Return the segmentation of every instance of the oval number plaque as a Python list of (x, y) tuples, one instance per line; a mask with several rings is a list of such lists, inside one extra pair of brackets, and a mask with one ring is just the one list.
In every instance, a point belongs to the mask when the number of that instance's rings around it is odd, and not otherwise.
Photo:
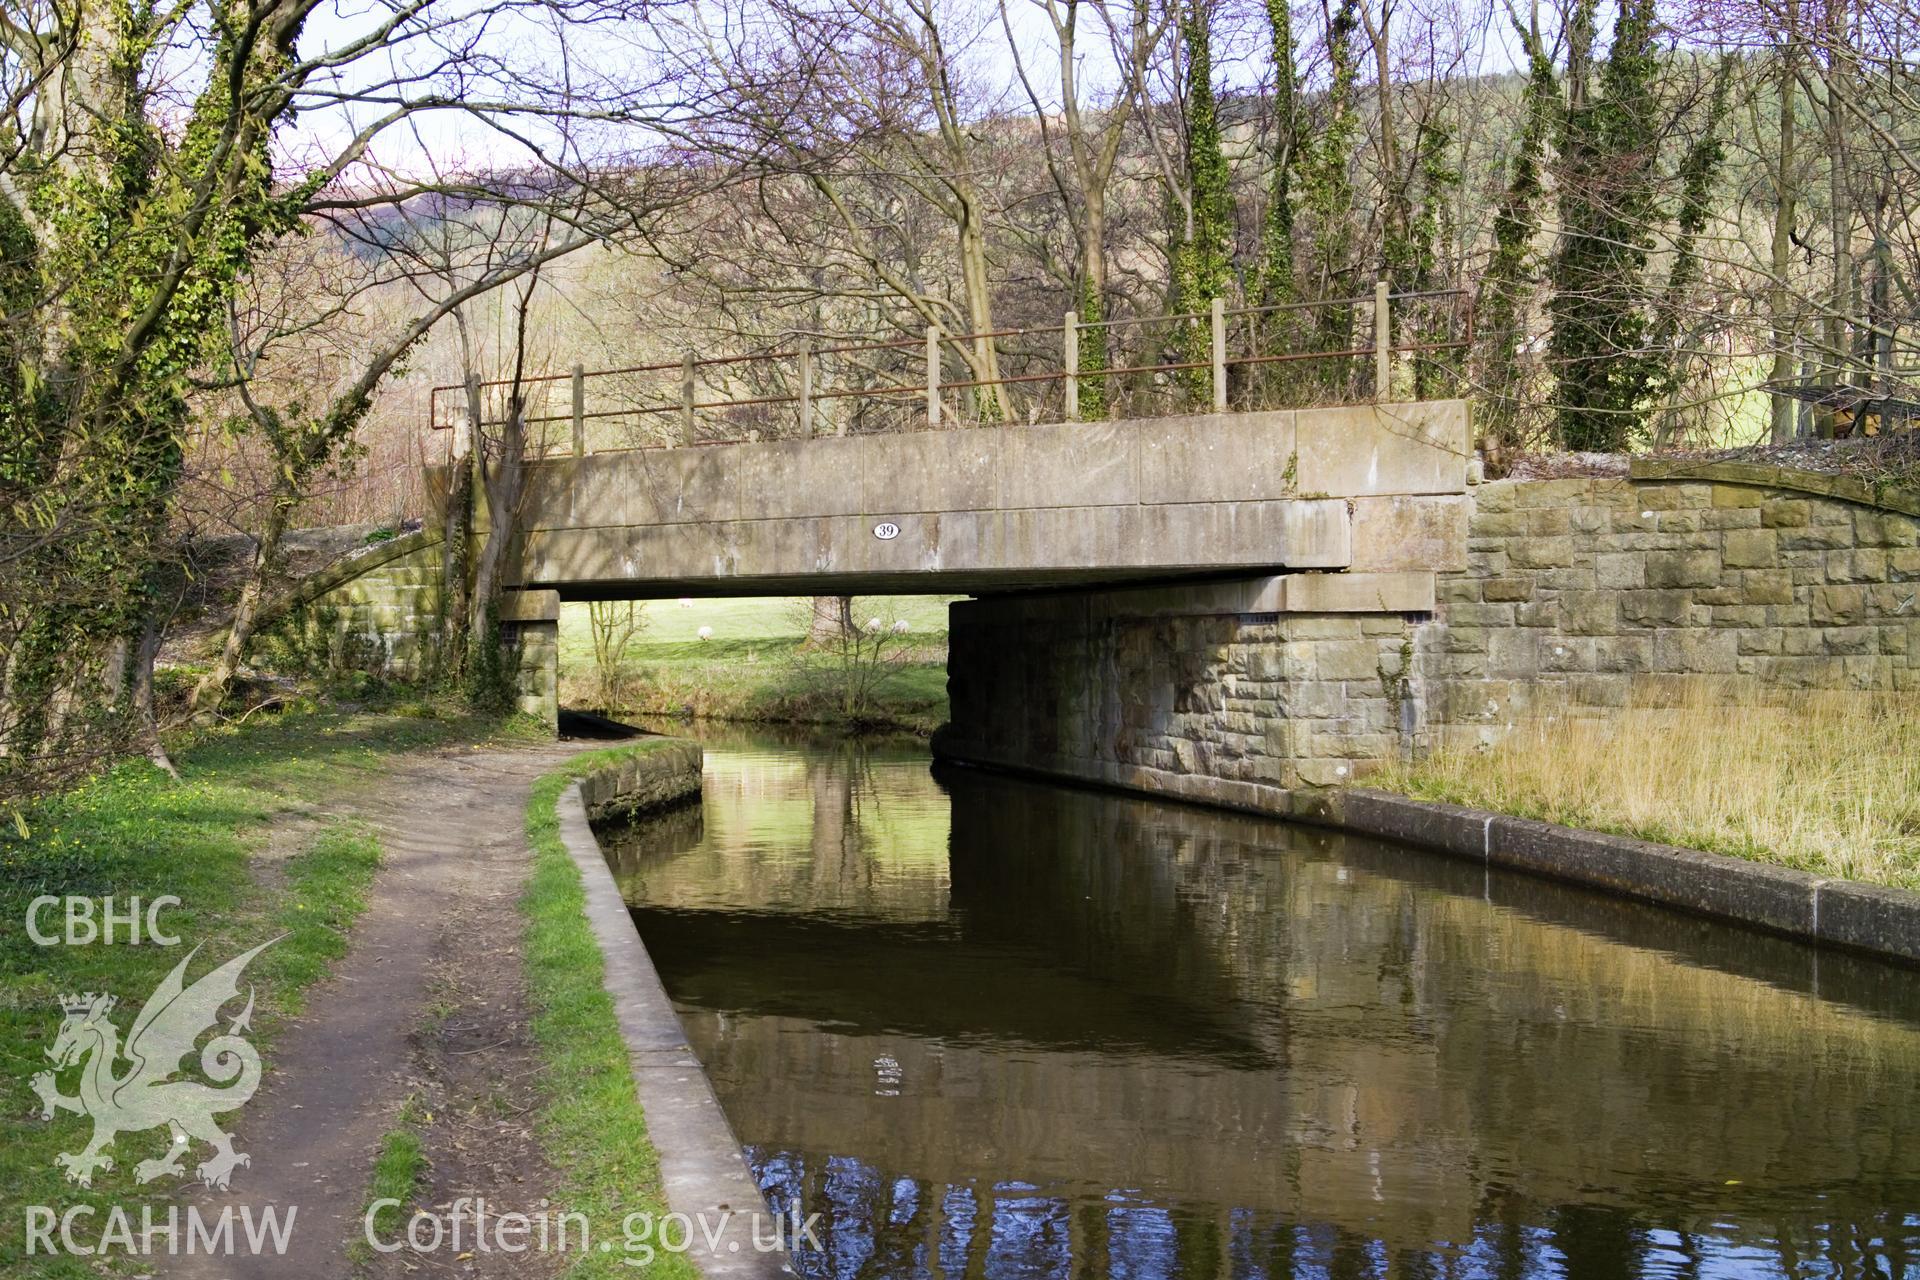
[(874, 526), (872, 532), (875, 537), (882, 540), (891, 540), (897, 537), (901, 531), (899, 526), (892, 522), (881, 522)]

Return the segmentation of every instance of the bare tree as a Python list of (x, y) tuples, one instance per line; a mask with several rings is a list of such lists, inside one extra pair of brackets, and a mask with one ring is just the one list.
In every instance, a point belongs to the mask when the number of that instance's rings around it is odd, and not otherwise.
[[(1124, 6), (1104, 0), (1027, 0), (1045, 14), (1053, 34), (1059, 97), (1058, 124), (1029, 73), (1009, 11), (1009, 0), (999, 0), (1001, 20), (1019, 79), (1027, 96), (1044, 145), (1047, 169), (1073, 232), (1079, 254), (1074, 306), (1080, 322), (1090, 327), (1079, 345), (1080, 368), (1093, 375), (1109, 366), (1106, 320), (1108, 316), (1107, 228), (1109, 191), (1136, 108), (1141, 104), (1148, 68), (1164, 41), (1175, 11), (1169, 4), (1155, 7), (1144, 0), (1129, 0)], [(1097, 34), (1113, 59), (1116, 83), (1103, 102), (1083, 100), (1080, 23), (1087, 12), (1100, 23)], [(1093, 377), (1084, 385), (1081, 408), (1088, 418), (1106, 416), (1106, 379)]]
[(588, 603), (589, 626), (593, 650), (595, 688), (594, 695), (597, 705), (608, 714), (617, 714), (627, 705), (630, 668), (627, 661), (627, 649), (644, 631), (647, 621), (643, 604), (630, 600), (597, 600)]
[[(542, 266), (598, 239), (583, 228), (578, 193), (568, 203), (575, 220), (570, 234), (557, 237), (547, 233), (554, 219), (545, 210), (534, 216), (522, 205), (501, 209), (489, 204), (437, 207), (427, 245), (410, 244), (387, 228), (381, 237), (382, 257), (347, 290), (333, 318), (371, 288), (386, 290), (402, 279), (424, 297), (422, 307), (369, 342), (352, 371), (327, 388), (321, 404), (271, 403), (254, 394), (255, 374), (271, 348), (303, 337), (315, 321), (312, 296), (303, 289), (280, 294), (244, 328), (236, 309), (233, 325), (237, 392), (254, 430), (268, 443), (275, 464), (269, 500), (252, 563), (218, 658), (194, 691), (195, 708), (206, 711), (223, 700), (251, 639), (268, 578), (277, 565), (281, 541), (316, 472), (334, 457), (362, 420), (375, 391), (389, 372), (443, 319), (490, 292), (539, 273)], [(450, 239), (465, 241), (465, 252), (426, 261)], [(515, 231), (533, 217), (544, 230), (536, 237)]]
[[(156, 609), (169, 516), (184, 470), (180, 438), (191, 404), (182, 389), (222, 347), (231, 296), (262, 247), (308, 214), (394, 204), (419, 192), (391, 162), (421, 118), (457, 114), (531, 171), (580, 172), (587, 157), (558, 122), (589, 119), (601, 130), (599, 164), (619, 150), (608, 138), (636, 127), (648, 132), (628, 153), (659, 155), (695, 123), (700, 108), (679, 96), (671, 65), (637, 55), (658, 5), (624, 7), (621, 0), (376, 0), (320, 40), (304, 39), (319, 0), (227, 0), (206, 6), (68, 6), (48, 0), (10, 0), (0, 12), (0, 219), (6, 239), (0, 425), (12, 448), (0, 475), (0, 508), (9, 512), (0, 559), (0, 593), (11, 605), (0, 633), (0, 735), (8, 777), (35, 786), (35, 761), (84, 760), (113, 749), (131, 723), (126, 694), (144, 686), (118, 669), (153, 646), (129, 643)], [(603, 39), (576, 45), (567, 32), (590, 21)], [(509, 27), (521, 30), (517, 44), (487, 36)], [(584, 50), (615, 53), (587, 67)]]

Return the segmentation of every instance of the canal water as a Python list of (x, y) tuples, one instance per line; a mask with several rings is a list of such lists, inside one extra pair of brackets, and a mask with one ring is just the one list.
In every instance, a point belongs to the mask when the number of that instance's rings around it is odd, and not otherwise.
[(931, 765), (925, 750), (736, 737), (708, 741), (704, 803), (601, 836), (634, 918), (769, 1201), (820, 1215), (819, 1244), (795, 1257), (809, 1277), (1512, 1277), (1769, 1276), (1920, 1277), (1920, 975), (1435, 856), (1249, 817)]

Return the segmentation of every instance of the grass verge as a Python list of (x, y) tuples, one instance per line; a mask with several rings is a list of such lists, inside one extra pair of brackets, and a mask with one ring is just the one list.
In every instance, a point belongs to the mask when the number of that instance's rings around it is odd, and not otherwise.
[(1689, 684), (1672, 697), (1639, 690), (1630, 706), (1605, 720), (1554, 718), (1517, 724), (1498, 744), (1482, 749), (1447, 749), (1369, 777), (1368, 784), (1414, 796), (1720, 853), (1845, 878), (1920, 890), (1920, 699), (1910, 695), (1812, 692), (1759, 703), (1736, 701), (1715, 684)]
[[(119, 997), (115, 1018), (123, 1030), (164, 975), (197, 945), (189, 981), (251, 946), (285, 934), (250, 966), (244, 980), (258, 990), (253, 1039), (271, 1071), (271, 1046), (280, 1020), (301, 1008), (304, 992), (346, 948), (346, 931), (360, 911), (380, 857), (376, 841), (354, 823), (313, 820), (312, 807), (376, 776), (385, 755), (498, 733), (498, 725), (470, 719), (321, 712), (207, 734), (176, 756), (183, 778), (177, 784), (143, 762), (126, 762), (70, 791), (39, 801), (0, 827), (0, 1054), (0, 1216), (0, 1274), (44, 1277), (97, 1276), (96, 1260), (61, 1255), (25, 1257), (25, 1205), (92, 1207), (97, 1228), (111, 1207), (163, 1203), (189, 1183), (174, 1179), (142, 1187), (134, 1182), (134, 1164), (163, 1150), (166, 1130), (122, 1133), (108, 1151), (116, 1163), (83, 1189), (65, 1180), (53, 1157), (85, 1146), (92, 1124), (67, 1111), (45, 1121), (30, 1085), (61, 1022), (60, 994), (95, 990)], [(114, 900), (116, 912), (169, 894), (181, 899), (158, 919), (183, 945), (38, 945), (24, 929), (30, 902), (43, 894)], [(256, 854), (269, 847), (276, 822), (299, 818), (297, 851), (283, 861), (256, 863)], [(61, 930), (58, 908), (40, 918), (43, 933)]]
[[(619, 1246), (628, 1240), (623, 1224), (628, 1215), (645, 1211), (656, 1222), (665, 1211), (658, 1162), (634, 1088), (627, 1048), (603, 983), (604, 961), (584, 912), (585, 896), (581, 877), (560, 837), (556, 801), (572, 779), (610, 762), (664, 745), (657, 740), (577, 756), (533, 786), (525, 826), (535, 860), (524, 900), (526, 953), (535, 1033), (545, 1067), (541, 1135), (555, 1168), (562, 1172), (561, 1198), (566, 1209), (586, 1216), (591, 1240), (616, 1242), (612, 1252), (589, 1251), (574, 1258), (569, 1277), (631, 1276)], [(668, 1280), (690, 1280), (698, 1274), (685, 1256), (662, 1253), (648, 1266), (646, 1274)]]
[[(422, 1186), (427, 1164), (419, 1128), (424, 1121), (417, 1099), (409, 1098), (402, 1108), (394, 1128), (383, 1135), (371, 1175), (362, 1222), (371, 1212), (374, 1236), (383, 1241), (394, 1240), (406, 1219), (408, 1205), (416, 1199)], [(362, 1237), (349, 1245), (349, 1256), (357, 1265), (369, 1261), (373, 1255), (370, 1244)]]

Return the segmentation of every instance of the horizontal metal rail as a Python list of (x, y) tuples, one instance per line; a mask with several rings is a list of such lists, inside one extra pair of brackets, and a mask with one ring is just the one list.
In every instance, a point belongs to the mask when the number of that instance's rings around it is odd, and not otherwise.
[[(859, 341), (711, 357), (686, 353), (681, 360), (592, 370), (576, 365), (570, 373), (437, 385), (429, 393), (430, 428), (443, 431), (457, 424), (441, 417), (439, 399), (444, 392), (481, 403), (480, 426), (500, 425), (516, 412), (525, 428), (571, 423), (573, 454), (586, 452), (586, 422), (676, 414), (683, 420), (678, 440), (638, 448), (727, 443), (739, 438), (696, 438), (694, 418), (699, 412), (798, 405), (801, 435), (812, 435), (813, 407), (823, 402), (889, 397), (925, 396), (927, 426), (941, 426), (944, 393), (1063, 383), (1064, 419), (1077, 420), (1080, 386), (1104, 379), (1211, 372), (1212, 408), (1227, 408), (1229, 368), (1373, 358), (1373, 397), (1384, 398), (1391, 390), (1393, 359), (1469, 349), (1473, 339), (1473, 315), (1464, 290), (1428, 290), (1391, 293), (1382, 281), (1371, 296), (1229, 308), (1216, 299), (1210, 311), (1082, 322), (1074, 312), (1065, 312), (1061, 325), (1015, 327), (949, 335), (930, 325), (924, 338)], [(1228, 352), (1229, 322), (1286, 313), (1370, 307), (1373, 344), (1332, 349)], [(1187, 326), (1206, 324), (1207, 357), (1087, 368), (1080, 361), (1079, 338), (1083, 332), (1149, 326)], [(1061, 338), (1060, 368), (949, 380), (939, 369), (950, 347), (976, 373), (979, 347), (991, 350), (1001, 339), (1056, 335)], [(924, 350), (924, 378), (872, 386), (816, 387), (817, 362), (827, 357)], [(701, 370), (730, 369), (746, 365), (792, 365), (797, 370), (798, 392), (702, 400), (696, 395)], [(586, 408), (587, 380), (676, 372), (680, 375), (677, 398), (654, 403), (629, 402), (613, 408)], [(1393, 343), (1391, 318), (1398, 306), (1445, 299), (1452, 303), (1446, 339)], [(571, 411), (526, 415), (527, 388), (565, 382), (572, 385)], [(490, 417), (486, 401), (503, 388), (519, 403)], [(779, 370), (774, 381), (788, 381), (786, 370)]]

